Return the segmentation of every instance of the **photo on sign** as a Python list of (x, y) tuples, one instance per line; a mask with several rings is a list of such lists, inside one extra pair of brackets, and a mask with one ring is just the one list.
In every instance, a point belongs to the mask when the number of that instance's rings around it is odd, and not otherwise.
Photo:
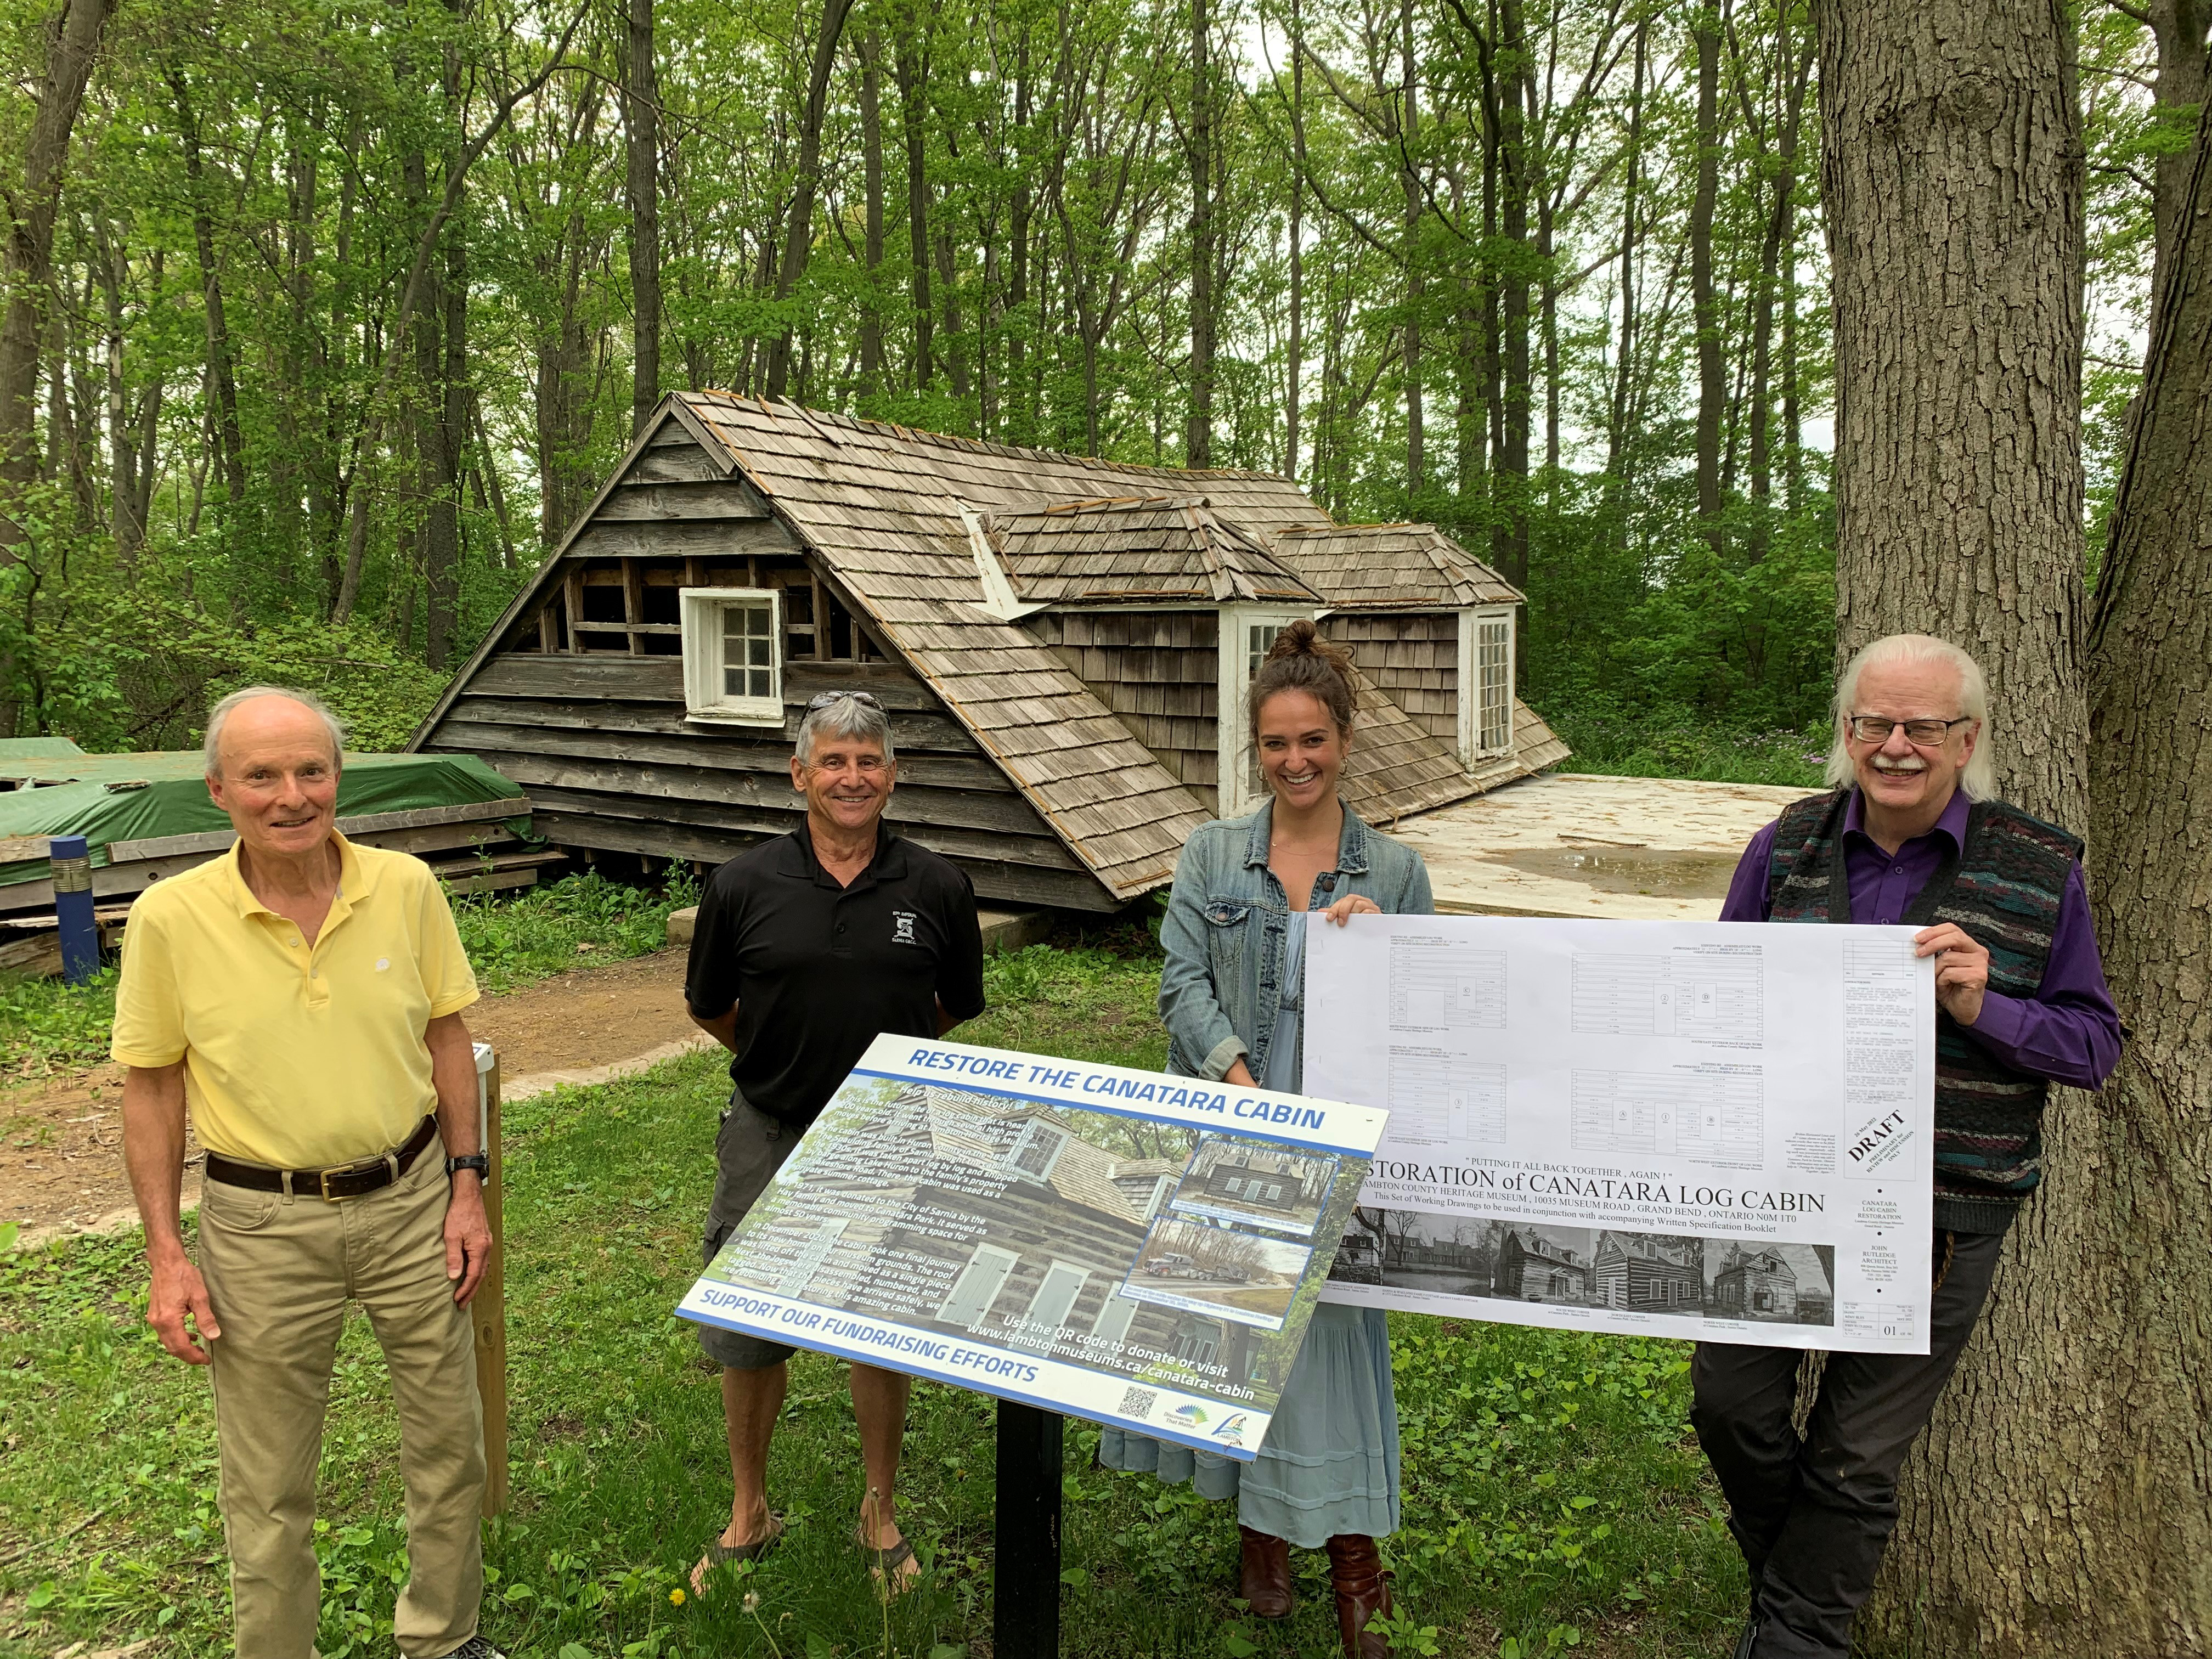
[(1195, 1310), (1268, 1329), (1280, 1328), (1313, 1253), (1310, 1246), (1199, 1218), (1168, 1215), (1156, 1222), (1122, 1289), (1123, 1295), (1139, 1301)]
[(1243, 1137), (1209, 1133), (1200, 1136), (1193, 1159), (1170, 1200), (1169, 1208), (1182, 1213), (1256, 1223), (1263, 1227), (1310, 1237), (1325, 1207), (1334, 1174), (1334, 1158), (1256, 1144)]
[(1704, 1312), (1708, 1317), (1802, 1325), (1832, 1326), (1835, 1322), (1834, 1249), (1831, 1245), (1719, 1238), (1704, 1240)]
[(1475, 1297), (1559, 1306), (1697, 1316), (1700, 1310), (1705, 1242), (1697, 1237), (1618, 1229), (1590, 1229), (1500, 1219), (1364, 1207), (1355, 1210), (1331, 1275), (1333, 1280), (1455, 1297)]
[(1142, 1118), (1081, 1109), (997, 1092), (857, 1074), (848, 1080), (706, 1272), (714, 1281), (1055, 1361), (1203, 1390), (1231, 1384), (1268, 1411), (1293, 1362), (1304, 1312), (1290, 1320), (1310, 1246), (1255, 1237), (1227, 1228), (1174, 1222), (1240, 1243), (1179, 1253), (1213, 1267), (1237, 1260), (1243, 1279), (1144, 1275), (1141, 1264), (1179, 1251), (1153, 1243), (1170, 1197), (1185, 1179), (1201, 1131)]

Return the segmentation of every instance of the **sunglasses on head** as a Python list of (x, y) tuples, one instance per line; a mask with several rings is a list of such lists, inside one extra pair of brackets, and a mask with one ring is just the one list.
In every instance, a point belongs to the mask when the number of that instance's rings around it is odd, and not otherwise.
[(882, 705), (872, 695), (862, 690), (833, 690), (818, 694), (810, 700), (806, 708), (809, 714), (825, 708), (840, 701), (848, 699), (872, 708), (881, 710)]

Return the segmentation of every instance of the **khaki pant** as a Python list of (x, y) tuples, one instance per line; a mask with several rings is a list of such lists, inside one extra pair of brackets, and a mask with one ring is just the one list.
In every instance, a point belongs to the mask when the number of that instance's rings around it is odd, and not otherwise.
[(407, 1659), (441, 1659), (477, 1633), (483, 1578), (479, 1519), (485, 1468), (471, 1324), (446, 1276), (442, 1228), (450, 1187), (435, 1141), (398, 1183), (363, 1197), (329, 1203), (306, 1191), (289, 1198), (208, 1181), (199, 1212), (199, 1261), (223, 1337), (210, 1344), (221, 1467), (221, 1500), (230, 1555), (239, 1659), (310, 1659), (319, 1619), (319, 1571), (313, 1547), (315, 1486), (330, 1380), (348, 1298), (362, 1304), (388, 1364), (399, 1421), (410, 1576), (396, 1607), (396, 1643)]

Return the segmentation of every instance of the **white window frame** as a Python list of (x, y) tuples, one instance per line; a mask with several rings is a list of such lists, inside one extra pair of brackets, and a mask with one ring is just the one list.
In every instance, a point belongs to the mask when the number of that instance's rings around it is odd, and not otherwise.
[[(1513, 606), (1498, 606), (1459, 612), (1457, 691), (1457, 745), (1463, 765), (1471, 770), (1480, 760), (1514, 752), (1515, 744), (1515, 688), (1517, 668), (1517, 618)], [(1479, 650), (1484, 624), (1503, 623), (1505, 631), (1504, 697), (1503, 740), (1486, 745), (1482, 742), (1480, 665)]]
[[(1040, 1184), (1048, 1184), (1051, 1173), (1069, 1139), (1068, 1131), (1032, 1117), (1002, 1154), (1002, 1170), (1012, 1177)], [(1054, 1138), (1052, 1146), (1042, 1169), (1033, 1172), (1021, 1166), (1018, 1160), (1027, 1149), (1048, 1134)]]
[[(781, 728), (785, 723), (783, 696), (783, 600), (780, 590), (765, 588), (679, 588), (686, 717), (689, 720)], [(770, 622), (769, 696), (731, 697), (723, 689), (723, 612), (732, 605), (767, 605)]]
[(1249, 629), (1255, 626), (1284, 627), (1298, 619), (1314, 620), (1317, 613), (1311, 608), (1230, 604), (1218, 608), (1218, 816), (1224, 818), (1239, 817), (1255, 810), (1268, 796), (1264, 786), (1255, 787), (1247, 775), (1256, 769), (1256, 758), (1249, 737), (1249, 690), (1253, 672), (1249, 661)]

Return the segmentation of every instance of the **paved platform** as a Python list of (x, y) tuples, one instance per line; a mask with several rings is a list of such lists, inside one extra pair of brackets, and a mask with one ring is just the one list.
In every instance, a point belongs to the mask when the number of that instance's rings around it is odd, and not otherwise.
[(1480, 797), (1382, 826), (1421, 854), (1429, 868), (1439, 911), (1450, 914), (1677, 920), (1716, 920), (1743, 846), (1789, 803), (1813, 792), (1796, 788), (1553, 773), (1509, 784)]

